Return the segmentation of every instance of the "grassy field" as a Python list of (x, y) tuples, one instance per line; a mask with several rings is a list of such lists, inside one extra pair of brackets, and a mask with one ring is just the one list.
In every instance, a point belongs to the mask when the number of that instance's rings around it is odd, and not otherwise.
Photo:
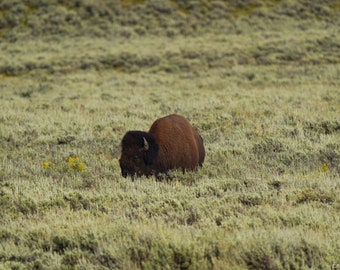
[[(4, 1), (0, 6), (0, 269), (332, 269), (340, 269), (340, 1), (185, 1), (93, 1), (89, 0), (71, 1)], [(126, 179), (121, 177), (119, 167), (120, 141), (127, 130), (147, 130), (155, 119), (172, 113), (184, 115), (201, 132), (207, 152), (205, 165), (197, 171), (184, 174), (174, 171), (172, 181), (158, 181), (154, 178)]]

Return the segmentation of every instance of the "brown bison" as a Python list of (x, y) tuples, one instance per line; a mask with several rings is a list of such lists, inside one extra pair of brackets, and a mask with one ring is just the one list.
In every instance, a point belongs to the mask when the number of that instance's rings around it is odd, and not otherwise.
[(182, 116), (173, 114), (156, 120), (152, 125), (149, 132), (137, 131), (128, 131), (124, 136), (121, 143), (122, 149), (121, 157), (119, 161), (123, 178), (131, 175), (131, 177), (144, 175), (149, 176), (154, 175), (159, 176), (160, 173), (165, 173), (173, 169), (192, 170), (198, 166), (202, 166), (205, 156), (205, 151), (202, 138), (186, 119)]

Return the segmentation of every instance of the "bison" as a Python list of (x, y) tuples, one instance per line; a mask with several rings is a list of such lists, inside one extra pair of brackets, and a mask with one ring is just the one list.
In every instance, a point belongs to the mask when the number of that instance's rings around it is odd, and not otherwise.
[(180, 169), (184, 172), (187, 170), (193, 170), (197, 167), (203, 164), (205, 156), (205, 150), (202, 138), (198, 133), (183, 116), (172, 114), (156, 120), (152, 125), (149, 132), (137, 131), (128, 131), (124, 136), (121, 143), (122, 149), (121, 157), (119, 161), (123, 178), (131, 175), (132, 179), (135, 175), (140, 176), (144, 175), (148, 177), (154, 175), (158, 178), (161, 173), (166, 173), (173, 169)]

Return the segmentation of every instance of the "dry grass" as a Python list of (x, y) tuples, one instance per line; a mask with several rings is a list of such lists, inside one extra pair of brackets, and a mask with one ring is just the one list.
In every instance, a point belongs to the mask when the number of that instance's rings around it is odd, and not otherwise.
[[(326, 269), (340, 262), (339, 252), (340, 122), (340, 65), (337, 10), (337, 1), (306, 5), (301, 1), (270, 1), (265, 4), (258, 0), (253, 6), (241, 2), (230, 5), (224, 1), (202, 1), (200, 6), (172, 0), (163, 6), (156, 1), (121, 1), (123, 13), (113, 17), (115, 8), (105, 1), (85, 1), (78, 7), (71, 1), (57, 5), (57, 10), (46, 4), (39, 8), (29, 1), (19, 9), (5, 1), (2, 7), (17, 20), (6, 20), (0, 49), (0, 95), (0, 268), (9, 269), (307, 269)], [(185, 174), (173, 171), (173, 181), (158, 182), (152, 178), (133, 181), (121, 177), (119, 165), (120, 141), (126, 131), (132, 129), (147, 130), (155, 119), (171, 113), (184, 114), (202, 133), (207, 151), (206, 163), (198, 171)], [(197, 22), (205, 13), (211, 25), (200, 23), (196, 29), (182, 22)], [(71, 26), (60, 19), (71, 14)], [(33, 17), (23, 25), (24, 12)], [(296, 7), (303, 7), (301, 18), (295, 13)], [(81, 26), (78, 33), (74, 30), (78, 19)], [(106, 24), (111, 30), (103, 35)], [(34, 16), (46, 11), (46, 17)], [(93, 22), (87, 33), (83, 29)], [(59, 24), (48, 24), (55, 19)], [(40, 20), (46, 20), (44, 28)]]

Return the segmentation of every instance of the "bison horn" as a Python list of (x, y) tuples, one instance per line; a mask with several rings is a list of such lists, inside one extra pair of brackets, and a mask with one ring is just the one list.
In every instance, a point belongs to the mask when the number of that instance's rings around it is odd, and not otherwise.
[(149, 145), (146, 139), (144, 138), (146, 137), (143, 137), (144, 145), (144, 150), (148, 150), (149, 149)]

